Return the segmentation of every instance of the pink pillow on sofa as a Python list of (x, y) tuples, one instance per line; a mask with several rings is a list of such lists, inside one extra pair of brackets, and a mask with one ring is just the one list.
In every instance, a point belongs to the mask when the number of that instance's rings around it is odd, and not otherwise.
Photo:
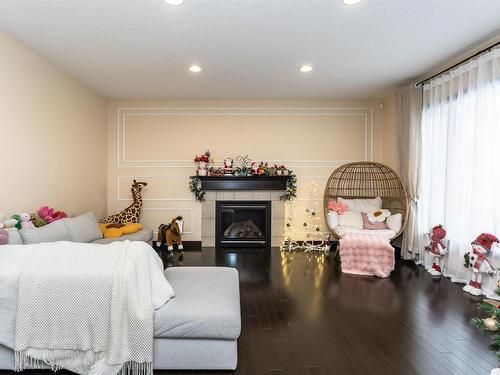
[(388, 227), (385, 221), (383, 222), (374, 223), (369, 221), (369, 220), (366, 213), (361, 213), (363, 224), (363, 229), (371, 230), (375, 230), (388, 229)]

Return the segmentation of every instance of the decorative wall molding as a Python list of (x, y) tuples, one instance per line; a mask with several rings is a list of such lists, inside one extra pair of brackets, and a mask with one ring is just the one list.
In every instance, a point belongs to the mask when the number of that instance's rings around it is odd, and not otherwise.
[[(186, 231), (182, 234), (185, 235), (192, 235), (193, 233), (193, 209), (191, 208), (143, 208), (142, 211), (151, 212), (151, 211), (170, 212), (189, 212), (189, 224), (190, 231)], [(168, 219), (167, 217), (168, 221), (163, 222), (166, 223), (170, 222), (171, 218), (169, 216)], [(151, 228), (153, 229), (156, 234), (157, 232), (157, 228)], [(185, 219), (184, 215), (182, 219)], [(159, 222), (158, 225), (160, 224)]]
[(120, 195), (121, 188), (121, 184), (120, 179), (124, 178), (142, 180), (146, 181), (152, 179), (173, 179), (184, 180), (184, 185), (189, 194), (190, 198), (144, 198), (143, 196), (143, 201), (194, 201), (195, 199), (189, 191), (187, 187), (189, 183), (189, 177), (185, 176), (158, 175), (157, 175), (118, 175), (117, 180), (116, 201), (132, 201), (132, 198), (122, 198)]
[[(364, 121), (364, 160), (373, 160), (373, 108), (325, 107), (249, 107), (243, 108), (211, 107), (191, 108), (175, 107), (152, 108), (130, 107), (119, 107), (117, 111), (117, 168), (190, 168), (194, 166), (192, 160), (135, 160), (127, 159), (126, 148), (126, 120), (127, 116), (149, 115), (154, 116), (160, 115), (207, 116), (259, 116), (263, 115), (292, 116), (362, 116)], [(335, 160), (280, 160), (271, 162), (286, 163), (290, 168), (299, 167), (315, 168), (320, 167), (332, 167), (351, 161)]]
[[(127, 120), (137, 116), (181, 115), (188, 116), (273, 116), (339, 116), (332, 120), (332, 125), (341, 131), (346, 123), (355, 124), (359, 140), (356, 144), (357, 155), (373, 161), (374, 147), (374, 108), (366, 107), (205, 107), (201, 108), (165, 107), (155, 108), (122, 106), (116, 109), (116, 125), (112, 122), (111, 126), (116, 126), (116, 168), (113, 172), (116, 176), (116, 190), (112, 187), (111, 199), (117, 201), (116, 205), (125, 205), (133, 200), (125, 192), (125, 185), (135, 178), (158, 184), (147, 198), (143, 198), (151, 208), (143, 208), (145, 222), (156, 230), (161, 221), (171, 220), (171, 216), (182, 214), (190, 231), (185, 233), (187, 239), (201, 240), (202, 236), (202, 205), (195, 201), (188, 190), (189, 176), (195, 172), (195, 163), (191, 160), (130, 160), (130, 152), (134, 144), (129, 143), (129, 152), (127, 156)], [(298, 186), (303, 193), (294, 209), (294, 215), (298, 218), (308, 201), (307, 187), (311, 181), (317, 181), (320, 194), (330, 174), (337, 166), (357, 160), (313, 160), (306, 158), (290, 160), (267, 160), (271, 163), (283, 163), (298, 173)], [(340, 116), (354, 116), (355, 120), (342, 121)], [(179, 196), (172, 198), (172, 189), (177, 189)], [(325, 120), (314, 124), (329, 123)], [(138, 154), (134, 159), (140, 159), (142, 155)], [(122, 187), (125, 196), (120, 196)], [(215, 166), (222, 166), (222, 163), (215, 163)], [(171, 207), (179, 205), (186, 208)], [(141, 130), (134, 127), (134, 131)]]

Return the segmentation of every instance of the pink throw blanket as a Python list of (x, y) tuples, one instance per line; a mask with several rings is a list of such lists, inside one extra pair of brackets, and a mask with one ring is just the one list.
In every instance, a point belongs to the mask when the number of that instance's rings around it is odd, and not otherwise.
[(347, 233), (344, 237), (340, 239), (340, 255), (342, 272), (361, 275), (371, 275), (381, 277), (387, 277), (394, 268), (394, 249), (386, 238), (378, 235), (355, 233)]

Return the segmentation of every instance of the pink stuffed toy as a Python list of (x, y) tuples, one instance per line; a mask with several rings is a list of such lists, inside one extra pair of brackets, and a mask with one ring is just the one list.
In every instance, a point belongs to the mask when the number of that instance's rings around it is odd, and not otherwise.
[(339, 215), (341, 215), (348, 211), (349, 209), (347, 205), (345, 203), (339, 202), (335, 200), (330, 200), (328, 203), (328, 209), (331, 211), (335, 212)]
[(55, 211), (54, 209), (47, 206), (41, 206), (37, 212), (38, 216), (41, 218), (48, 224), (54, 221), (56, 221), (67, 217), (67, 214), (63, 211)]

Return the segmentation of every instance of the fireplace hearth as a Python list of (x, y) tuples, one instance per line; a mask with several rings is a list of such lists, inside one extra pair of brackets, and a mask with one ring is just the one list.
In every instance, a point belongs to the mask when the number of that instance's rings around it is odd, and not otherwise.
[(271, 201), (216, 201), (216, 246), (222, 248), (230, 248), (234, 249), (243, 248), (269, 248), (271, 245)]

